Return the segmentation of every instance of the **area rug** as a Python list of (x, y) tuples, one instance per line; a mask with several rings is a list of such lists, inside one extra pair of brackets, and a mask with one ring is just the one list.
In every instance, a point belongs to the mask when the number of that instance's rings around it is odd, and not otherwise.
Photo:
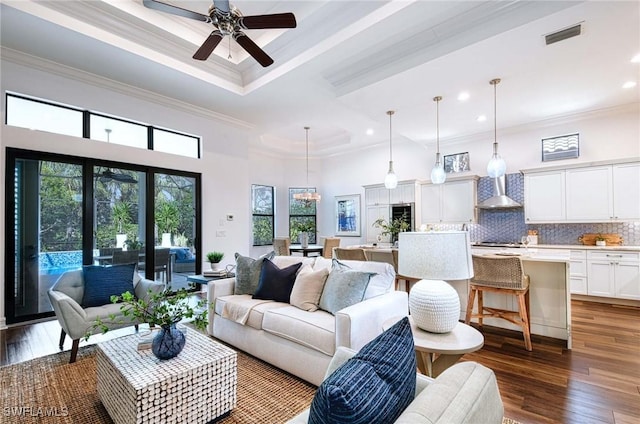
[[(98, 398), (96, 388), (95, 345), (80, 349), (76, 363), (68, 365), (69, 353), (64, 352), (0, 368), (0, 423), (33, 423), (112, 424), (111, 420)], [(282, 424), (309, 406), (315, 392), (316, 387), (251, 356), (238, 351), (238, 370), (237, 407), (225, 418), (219, 421), (220, 424)], [(515, 421), (505, 419), (502, 424), (519, 424)]]

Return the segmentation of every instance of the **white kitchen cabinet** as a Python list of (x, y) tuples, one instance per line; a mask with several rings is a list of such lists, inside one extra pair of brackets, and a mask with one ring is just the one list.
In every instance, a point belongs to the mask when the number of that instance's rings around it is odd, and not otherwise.
[[(375, 243), (379, 242), (378, 237), (382, 233), (382, 229), (373, 226), (373, 223), (377, 220), (381, 218), (388, 222), (389, 218), (390, 210), (388, 205), (384, 205), (380, 206), (366, 206), (366, 219), (365, 223), (366, 227), (366, 243)], [(384, 241), (389, 241), (389, 235), (384, 236)]]
[(613, 179), (613, 220), (632, 220), (636, 221), (640, 220), (640, 182), (640, 163), (617, 164), (612, 167)]
[(570, 269), (569, 273), (570, 279), (570, 290), (572, 294), (580, 294), (584, 295), (588, 294), (587, 277), (587, 271), (586, 250), (570, 250)]
[(566, 220), (565, 195), (565, 172), (562, 170), (556, 170), (536, 173), (526, 174), (524, 178), (525, 206), (524, 206), (526, 224), (552, 222), (561, 222)]
[(452, 181), (437, 185), (426, 183), (421, 185), (421, 190), (420, 194), (421, 202), (421, 224), (448, 223), (472, 223), (476, 221), (477, 177), (473, 177), (475, 178)]
[(624, 299), (631, 299), (640, 300), (640, 253), (636, 252), (623, 252), (612, 250), (600, 250), (587, 252), (588, 278), (588, 294), (593, 296), (612, 297)]
[(369, 206), (384, 205), (389, 205), (389, 191), (386, 187), (382, 186), (371, 186), (369, 187), (365, 187), (365, 205)]
[(613, 218), (613, 194), (612, 187), (613, 175), (611, 166), (602, 166), (598, 167), (593, 167), (570, 169), (566, 171), (566, 217), (567, 221), (576, 222), (598, 222), (607, 221)]
[(390, 204), (406, 204), (415, 202), (416, 194), (416, 182), (408, 182), (406, 183), (399, 183), (395, 189), (390, 190)]
[(556, 169), (543, 171), (533, 170), (525, 171), (525, 219), (527, 224), (540, 223), (585, 222), (592, 223), (618, 221), (640, 221), (640, 191), (637, 187), (640, 183), (640, 163), (636, 162), (614, 164), (606, 163), (595, 166), (580, 166), (567, 169)]

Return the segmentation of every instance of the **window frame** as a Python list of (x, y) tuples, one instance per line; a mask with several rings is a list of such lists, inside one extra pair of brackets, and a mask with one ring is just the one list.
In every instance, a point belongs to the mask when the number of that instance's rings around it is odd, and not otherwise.
[[(252, 246), (256, 247), (272, 245), (275, 234), (275, 190), (274, 186), (261, 184), (251, 184), (251, 197), (252, 219)], [(256, 201), (255, 194), (258, 187), (270, 188), (271, 194), (271, 214), (261, 213), (256, 213), (254, 206)], [(271, 234), (267, 241), (266, 238), (264, 243), (256, 243), (255, 224), (257, 218), (262, 218), (264, 217), (271, 217)]]
[(288, 191), (289, 211), (289, 236), (292, 242), (298, 242), (297, 237), (299, 233), (294, 227), (297, 218), (312, 218), (314, 225), (315, 231), (309, 234), (309, 244), (317, 244), (317, 202), (312, 201), (313, 206), (313, 214), (304, 214), (292, 213), (292, 206), (296, 203), (302, 203), (303, 201), (294, 199), (293, 194), (305, 192), (317, 192), (315, 187), (290, 187)]

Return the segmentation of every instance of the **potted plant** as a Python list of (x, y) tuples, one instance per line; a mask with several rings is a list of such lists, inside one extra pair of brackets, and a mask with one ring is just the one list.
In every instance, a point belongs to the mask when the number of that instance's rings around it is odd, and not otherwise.
[(126, 241), (124, 243), (127, 248), (127, 250), (141, 250), (143, 247), (143, 242), (138, 239), (137, 235), (133, 234), (130, 238), (128, 237)]
[[(138, 298), (128, 291), (119, 296), (111, 296), (111, 303), (121, 303), (120, 310), (125, 319), (130, 319), (131, 323), (139, 322), (148, 323), (151, 327), (156, 326), (160, 327), (158, 334), (152, 339), (152, 353), (160, 359), (169, 359), (178, 355), (184, 346), (186, 339), (184, 334), (176, 328), (176, 324), (184, 319), (193, 319), (193, 324), (197, 329), (202, 330), (206, 329), (208, 312), (206, 299), (202, 299), (193, 307), (189, 302), (190, 293), (184, 287), (175, 292), (168, 286), (162, 291), (154, 293), (150, 290), (145, 298)], [(112, 314), (105, 320), (98, 318), (95, 324), (87, 333), (86, 338), (88, 338), (93, 330), (100, 329), (104, 335), (109, 329), (106, 323), (121, 322)]]
[(391, 242), (395, 244), (397, 242), (399, 233), (407, 231), (410, 229), (410, 225), (407, 221), (407, 215), (403, 214), (402, 216), (394, 219), (389, 222), (383, 218), (377, 219), (373, 224), (374, 227), (382, 229), (381, 234), (383, 236), (390, 235)]
[(293, 224), (293, 230), (297, 233), (300, 244), (304, 248), (308, 247), (309, 241), (309, 234), (315, 232), (316, 230), (315, 222), (308, 220), (303, 220), (297, 221)]
[(176, 203), (163, 200), (157, 203), (155, 213), (155, 221), (158, 229), (158, 233), (162, 235), (161, 244), (164, 247), (171, 247), (171, 235), (177, 231), (179, 220), (179, 210)]
[(599, 232), (595, 238), (595, 241), (597, 246), (606, 246), (606, 238), (600, 233)]
[(125, 247), (125, 243), (127, 239), (126, 228), (127, 224), (131, 223), (131, 207), (129, 203), (125, 202), (116, 202), (112, 208), (111, 213), (112, 220), (116, 230), (116, 246), (121, 248)]
[(224, 256), (223, 252), (212, 251), (214, 252), (208, 252), (206, 255), (208, 262), (210, 262), (211, 269), (215, 271), (216, 270), (218, 269), (220, 263)]

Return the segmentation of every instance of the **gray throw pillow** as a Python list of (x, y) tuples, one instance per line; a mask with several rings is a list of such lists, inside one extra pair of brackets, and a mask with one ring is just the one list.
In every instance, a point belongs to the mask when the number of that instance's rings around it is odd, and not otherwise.
[(347, 307), (362, 301), (370, 279), (376, 273), (371, 273), (352, 270), (335, 260), (325, 284), (320, 300), (319, 307), (324, 310), (334, 315), (339, 311)]
[(253, 295), (258, 288), (263, 262), (265, 258), (271, 260), (275, 256), (275, 252), (272, 251), (256, 259), (243, 256), (238, 253), (235, 253), (236, 265), (236, 272), (234, 294), (238, 295), (243, 294), (248, 294)]

